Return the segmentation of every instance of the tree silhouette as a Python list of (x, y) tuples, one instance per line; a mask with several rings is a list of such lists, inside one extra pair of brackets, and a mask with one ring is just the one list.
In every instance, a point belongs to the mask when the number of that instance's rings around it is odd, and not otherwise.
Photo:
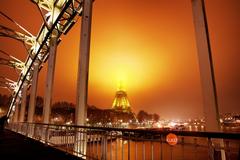
[(153, 121), (157, 122), (159, 120), (160, 116), (159, 115), (155, 113), (153, 114), (149, 114), (145, 111), (144, 110), (140, 110), (137, 115), (137, 118), (139, 122), (150, 121), (150, 120)]

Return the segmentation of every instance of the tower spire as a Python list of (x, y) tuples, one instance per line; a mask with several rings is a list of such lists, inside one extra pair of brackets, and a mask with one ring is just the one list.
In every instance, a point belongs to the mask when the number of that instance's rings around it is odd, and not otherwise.
[(118, 86), (117, 91), (124, 91), (124, 87), (123, 82), (121, 79), (118, 83)]

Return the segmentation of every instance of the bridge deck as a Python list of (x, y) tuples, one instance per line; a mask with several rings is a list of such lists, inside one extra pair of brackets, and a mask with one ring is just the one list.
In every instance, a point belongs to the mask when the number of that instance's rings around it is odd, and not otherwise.
[(1, 131), (0, 129), (0, 159), (2, 160), (6, 159), (27, 160), (68, 160), (74, 160), (74, 159), (78, 160), (81, 159), (77, 157), (66, 153), (62, 151), (49, 147), (45, 145), (40, 142), (36, 141), (14, 132), (5, 129), (5, 130)]

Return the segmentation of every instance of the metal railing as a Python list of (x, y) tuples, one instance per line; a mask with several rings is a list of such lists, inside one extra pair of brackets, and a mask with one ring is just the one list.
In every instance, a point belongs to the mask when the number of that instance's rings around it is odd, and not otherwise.
[[(240, 133), (203, 132), (181, 131), (177, 131), (145, 129), (108, 128), (100, 127), (65, 125), (42, 124), (36, 123), (9, 123), (6, 128), (56, 148), (67, 152), (82, 158), (84, 159), (119, 160), (127, 159), (138, 160), (153, 160), (157, 159), (164, 160), (172, 160), (176, 159), (185, 160), (219, 159), (221, 159), (221, 150), (224, 151), (227, 160), (238, 160), (240, 157)], [(176, 145), (169, 145), (166, 141), (166, 137), (170, 132), (178, 136), (177, 137), (178, 141)], [(223, 144), (219, 143), (223, 141)]]

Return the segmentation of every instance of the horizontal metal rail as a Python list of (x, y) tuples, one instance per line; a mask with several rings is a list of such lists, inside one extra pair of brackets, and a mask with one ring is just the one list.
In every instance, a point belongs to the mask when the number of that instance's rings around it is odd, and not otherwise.
[[(221, 150), (225, 151), (227, 159), (239, 159), (240, 141), (240, 133), (205, 132), (179, 131), (145, 129), (108, 128), (102, 127), (79, 126), (73, 125), (59, 125), (35, 123), (12, 123), (7, 125), (7, 128), (51, 146), (67, 152), (85, 159), (108, 159), (112, 160), (127, 159), (133, 159), (137, 160), (142, 159), (161, 159), (161, 160), (165, 159), (169, 160), (176, 159), (218, 159)], [(176, 134), (178, 140), (176, 145), (169, 145), (166, 140), (166, 136), (170, 133)], [(220, 143), (223, 139), (224, 145)]]

